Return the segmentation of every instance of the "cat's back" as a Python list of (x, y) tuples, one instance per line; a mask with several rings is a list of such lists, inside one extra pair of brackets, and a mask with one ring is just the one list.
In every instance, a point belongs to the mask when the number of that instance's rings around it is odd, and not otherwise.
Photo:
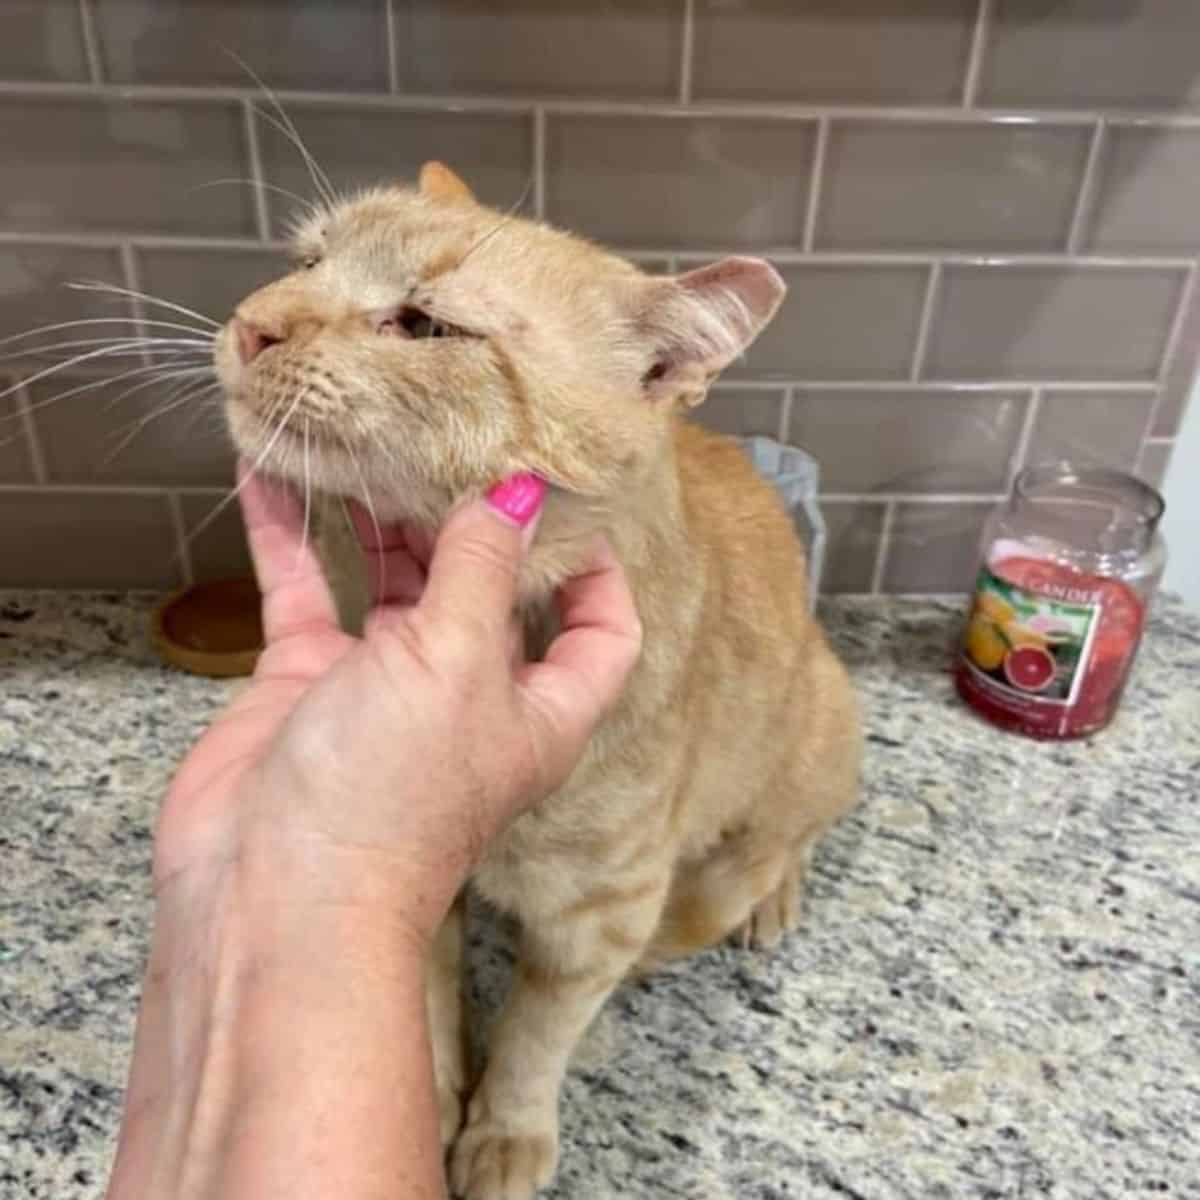
[(714, 582), (720, 585), (722, 608), (757, 608), (768, 601), (777, 616), (787, 616), (786, 630), (766, 626), (760, 630), (761, 635), (796, 633), (796, 624), (807, 625), (807, 587), (802, 546), (792, 522), (775, 488), (761, 477), (740, 445), (732, 438), (711, 432), (688, 420), (679, 421), (675, 435), (676, 454), (690, 538), (703, 555)]

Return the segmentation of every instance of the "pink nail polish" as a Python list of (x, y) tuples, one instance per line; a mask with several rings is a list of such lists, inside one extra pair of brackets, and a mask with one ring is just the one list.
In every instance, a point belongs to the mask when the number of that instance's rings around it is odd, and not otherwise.
[(491, 506), (522, 528), (528, 527), (541, 508), (547, 488), (545, 481), (533, 473), (521, 473), (508, 478), (487, 491), (486, 499)]

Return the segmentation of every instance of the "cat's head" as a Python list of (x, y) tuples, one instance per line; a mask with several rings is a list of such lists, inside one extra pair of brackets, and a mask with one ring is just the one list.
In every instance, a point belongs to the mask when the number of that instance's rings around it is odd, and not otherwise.
[(584, 241), (534, 222), (505, 216), (477, 203), (461, 179), (433, 162), (421, 171), (420, 187), (371, 190), (316, 213), (297, 232), (295, 271), (245, 298), (218, 338), (215, 362), (226, 393), (228, 422), (239, 449), (269, 472), (337, 494), (371, 498), (381, 517), (436, 525), (451, 503), (518, 471), (535, 471), (552, 485), (551, 503), (579, 502), (597, 509), (627, 493), (661, 456), (675, 409), (701, 401), (712, 378), (750, 343), (776, 310), (785, 289), (779, 275), (764, 261), (736, 257), (678, 277), (654, 277)]

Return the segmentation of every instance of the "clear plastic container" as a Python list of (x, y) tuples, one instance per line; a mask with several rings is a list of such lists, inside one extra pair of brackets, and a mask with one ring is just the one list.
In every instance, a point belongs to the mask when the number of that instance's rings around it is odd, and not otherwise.
[(804, 451), (763, 436), (748, 436), (738, 439), (760, 475), (775, 486), (794, 521), (806, 551), (809, 609), (815, 610), (820, 589), (826, 537), (826, 527), (818, 502), (820, 472), (818, 463)]
[(995, 724), (1036, 737), (1060, 739), (1087, 735), (1106, 726), (1115, 713), (1141, 637), (1146, 611), (1166, 565), (1166, 548), (1157, 527), (1165, 507), (1161, 496), (1144, 482), (1118, 471), (1063, 462), (1029, 467), (1018, 476), (1009, 499), (989, 518), (982, 536), (982, 563), (957, 665), (956, 683), (963, 698)]

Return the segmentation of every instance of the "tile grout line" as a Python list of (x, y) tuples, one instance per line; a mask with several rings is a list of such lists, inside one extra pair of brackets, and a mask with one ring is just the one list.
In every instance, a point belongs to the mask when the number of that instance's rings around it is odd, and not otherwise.
[[(1167, 387), (1168, 380), (1182, 335), (1182, 330), (1195, 297), (1198, 266), (1193, 262), (1181, 291), (1177, 310), (1165, 343), (1157, 377), (1158, 388), (1148, 414), (1142, 437), (1143, 444), (1150, 437), (1155, 426)], [(1194, 377), (1189, 383), (1189, 387), (1195, 384)]]
[(176, 553), (179, 563), (184, 585), (189, 586), (195, 581), (190, 547), (179, 494), (173, 490), (169, 490), (165, 493), (176, 544)]
[(930, 268), (914, 347), (908, 374), (908, 382), (919, 382), (925, 368), (929, 342), (935, 311), (939, 297), (942, 272), (942, 264), (936, 260)]
[[(1098, 110), (1076, 109), (981, 107), (967, 109), (960, 105), (895, 106), (774, 102), (703, 101), (684, 106), (677, 101), (597, 99), (530, 95), (517, 97), (483, 94), (456, 95), (427, 93), (353, 92), (281, 89), (274, 92), (283, 105), (410, 111), (449, 111), (483, 113), (527, 113), (539, 102), (554, 114), (585, 115), (691, 117), (703, 116), (736, 120), (770, 120), (813, 121), (823, 118), (873, 123), (906, 124), (940, 122), (959, 124), (993, 124), (1034, 123), (1048, 127), (1086, 126), (1091, 129), (1101, 114)], [(30, 100), (50, 98), (138, 102), (227, 104), (261, 97), (255, 90), (233, 86), (86, 83), (0, 80), (0, 97), (11, 95)], [(1171, 110), (1106, 110), (1103, 117), (1110, 126), (1174, 129), (1200, 129), (1200, 113)]]
[(253, 187), (255, 218), (259, 239), (263, 242), (269, 242), (271, 238), (270, 213), (268, 202), (258, 129), (253, 102), (246, 99), (242, 104), (243, 128), (246, 141), (246, 148), (249, 172)]
[(1026, 464), (1034, 428), (1040, 412), (1043, 389), (1035, 386), (1031, 391), (1026, 412), (1017, 441), (1012, 454), (1007, 475), (1007, 490), (1010, 492), (1017, 476)]
[(35, 483), (44, 486), (48, 481), (48, 475), (41, 441), (34, 418), (32, 406), (26, 387), (22, 383), (17, 386), (14, 399), (20, 416)]
[(1091, 137), (1067, 238), (1066, 252), (1071, 255), (1079, 255), (1087, 221), (1091, 215), (1094, 195), (1101, 157), (1107, 133), (1107, 122), (1102, 118), (1097, 121)]
[(791, 385), (784, 389), (780, 404), (780, 412), (778, 426), (778, 440), (785, 445), (789, 444), (790, 430), (794, 393), (794, 389)]
[(535, 217), (539, 220), (545, 220), (546, 144), (546, 114), (543, 106), (536, 106), (533, 113), (533, 208)]
[(821, 118), (817, 123), (816, 135), (811, 166), (802, 247), (804, 253), (811, 254), (814, 246), (817, 219), (821, 196), (830, 125), (829, 118)]
[(104, 86), (104, 80), (98, 40), (91, 0), (78, 0), (78, 8), (81, 33), (90, 80), (94, 86)]
[(387, 44), (388, 92), (393, 95), (399, 93), (399, 70), (396, 28), (395, 6), (396, 0), (386, 0), (385, 15), (385, 24)]
[(877, 595), (881, 593), (882, 580), (890, 552), (896, 502), (888, 501), (884, 509), (875, 561), (873, 565), (870, 587), (870, 595)]
[(991, 0), (979, 0), (964, 76), (961, 107), (968, 110), (973, 109), (976, 103), (991, 14)]
[(1174, 364), (1174, 359), (1187, 315), (1192, 303), (1196, 289), (1197, 263), (1193, 262), (1189, 268), (1180, 295), (1179, 303), (1164, 345), (1163, 353), (1156, 379), (1160, 385), (1166, 382), (1167, 377)]
[(681, 34), (679, 90), (679, 104), (690, 105), (692, 98), (695, 13), (695, 0), (684, 0), (683, 20)]
[[(144, 292), (134, 248), (130, 242), (122, 241), (118, 248), (125, 288), (133, 292)], [(140, 296), (132, 295), (125, 298), (132, 311), (138, 338), (147, 338), (147, 333), (145, 304)], [(149, 366), (154, 362), (147, 346), (143, 341), (141, 352), (141, 358), (144, 365)]]
[[(645, 260), (677, 257), (688, 262), (709, 263), (722, 256), (755, 253), (787, 266), (829, 265), (885, 268), (947, 266), (1017, 270), (1032, 268), (1127, 271), (1156, 270), (1186, 273), (1197, 263), (1195, 257), (1103, 254), (1074, 256), (1061, 252), (1038, 252), (989, 254), (985, 252), (933, 251), (919, 254), (901, 251), (806, 251), (796, 247), (715, 247), (704, 249), (687, 249), (647, 246), (632, 249), (615, 245), (612, 252)], [(74, 230), (49, 231), (0, 229), (0, 245), (52, 246), (112, 249), (127, 241), (140, 249), (263, 250), (264, 242), (255, 237), (162, 234), (132, 230), (101, 232)], [(286, 248), (282, 239), (270, 238), (264, 244), (270, 249)]]

